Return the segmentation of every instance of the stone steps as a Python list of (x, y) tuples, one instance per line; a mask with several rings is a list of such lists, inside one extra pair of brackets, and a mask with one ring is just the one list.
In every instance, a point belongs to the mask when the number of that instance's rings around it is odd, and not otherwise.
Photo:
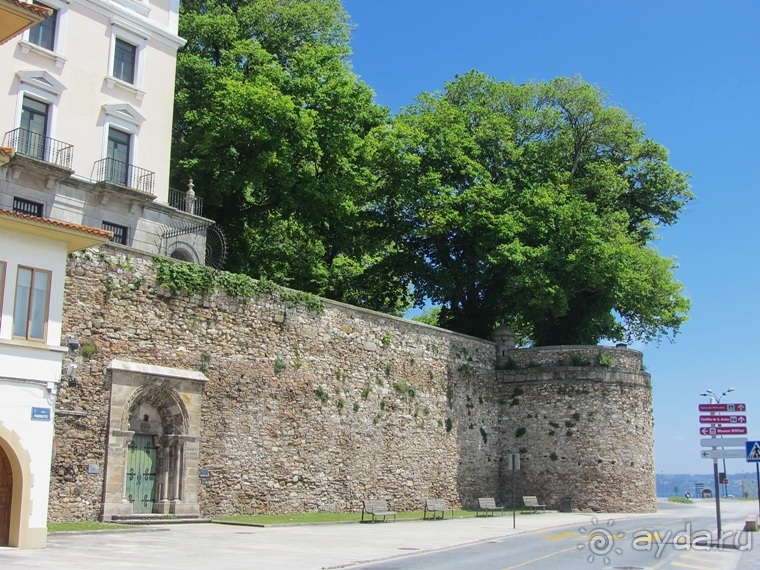
[(159, 514), (150, 514), (112, 515), (110, 522), (117, 524), (132, 525), (152, 525), (209, 523), (214, 522), (210, 519), (202, 518), (197, 515), (174, 515), (170, 516)]

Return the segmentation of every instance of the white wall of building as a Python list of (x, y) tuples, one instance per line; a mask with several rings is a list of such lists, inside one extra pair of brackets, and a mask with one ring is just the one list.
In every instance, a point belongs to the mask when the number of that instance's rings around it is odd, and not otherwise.
[[(19, 461), (27, 463), (29, 476), (15, 493), (24, 493), (20, 535), (16, 537), (14, 546), (40, 548), (46, 546), (46, 534), (51, 455), (53, 445), (55, 400), (61, 376), (61, 364), (66, 348), (61, 347), (61, 324), (67, 243), (58, 240), (0, 227), (0, 259), (5, 265), (5, 276), (2, 292), (2, 313), (0, 317), (0, 438)], [(18, 265), (51, 271), (46, 338), (44, 342), (14, 339), (12, 331)]]
[[(183, 42), (176, 34), (179, 3), (172, 0), (159, 0), (155, 2), (138, 2), (131, 0), (47, 0), (51, 7), (59, 8), (55, 50), (45, 50), (26, 41), (28, 34), (0, 46), (0, 66), (8, 89), (0, 91), (0, 135), (19, 127), (22, 91), (51, 104), (48, 136), (75, 146), (73, 166), (77, 176), (87, 179), (94, 178), (93, 164), (105, 156), (107, 124), (111, 121), (116, 127), (134, 134), (130, 164), (156, 173), (154, 192), (158, 201), (167, 202), (176, 51)], [(137, 77), (133, 85), (111, 79), (114, 35), (138, 47)], [(45, 77), (26, 77), (24, 72), (45, 72)], [(121, 105), (134, 119), (114, 108)]]

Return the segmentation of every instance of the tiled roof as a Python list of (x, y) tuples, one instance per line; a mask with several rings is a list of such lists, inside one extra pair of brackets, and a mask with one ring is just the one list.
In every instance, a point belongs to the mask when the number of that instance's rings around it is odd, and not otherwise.
[(95, 236), (109, 239), (113, 237), (113, 233), (109, 231), (105, 230), (77, 224), (55, 220), (48, 218), (44, 218), (7, 210), (0, 209), (0, 215), (35, 221), (62, 228), (78, 231)]
[(43, 18), (47, 18), (52, 11), (48, 8), (19, 0), (4, 0), (6, 3), (13, 4), (42, 16)]
[(13, 156), (15, 152), (13, 148), (11, 147), (0, 146), (0, 154), (8, 155), (9, 156)]

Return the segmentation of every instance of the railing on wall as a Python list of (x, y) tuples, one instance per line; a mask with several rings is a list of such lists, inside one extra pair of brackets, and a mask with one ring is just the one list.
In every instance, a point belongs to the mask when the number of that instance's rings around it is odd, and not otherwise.
[(73, 158), (73, 145), (47, 137), (41, 134), (33, 132), (27, 129), (19, 128), (6, 132), (3, 141), (3, 145), (14, 149), (17, 154), (38, 159), (71, 170)]
[(142, 192), (154, 195), (155, 173), (145, 169), (137, 167), (131, 164), (119, 161), (112, 158), (105, 158), (95, 163), (96, 182), (109, 182), (127, 187)]
[(179, 210), (190, 213), (200, 217), (203, 217), (203, 199), (194, 195), (189, 196), (187, 192), (170, 189), (169, 192), (169, 205)]

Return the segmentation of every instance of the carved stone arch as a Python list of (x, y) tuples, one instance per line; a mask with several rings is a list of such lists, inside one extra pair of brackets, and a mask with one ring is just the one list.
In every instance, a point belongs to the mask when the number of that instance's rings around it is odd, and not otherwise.
[[(108, 438), (102, 520), (111, 520), (149, 513), (196, 517), (200, 514), (197, 502), (201, 404), (204, 384), (208, 380), (201, 372), (117, 360), (113, 360), (109, 366), (111, 385)], [(146, 487), (134, 488), (146, 481), (151, 483)]]
[[(121, 429), (125, 431), (141, 431), (133, 429), (134, 425), (130, 425), (135, 411), (140, 404), (150, 404), (158, 413), (161, 423), (159, 435), (180, 435), (187, 434), (189, 429), (189, 420), (187, 408), (179, 395), (169, 381), (155, 378), (153, 383), (148, 378), (146, 383), (137, 388), (128, 400), (123, 412), (121, 420)], [(142, 430), (149, 434), (149, 430)]]

